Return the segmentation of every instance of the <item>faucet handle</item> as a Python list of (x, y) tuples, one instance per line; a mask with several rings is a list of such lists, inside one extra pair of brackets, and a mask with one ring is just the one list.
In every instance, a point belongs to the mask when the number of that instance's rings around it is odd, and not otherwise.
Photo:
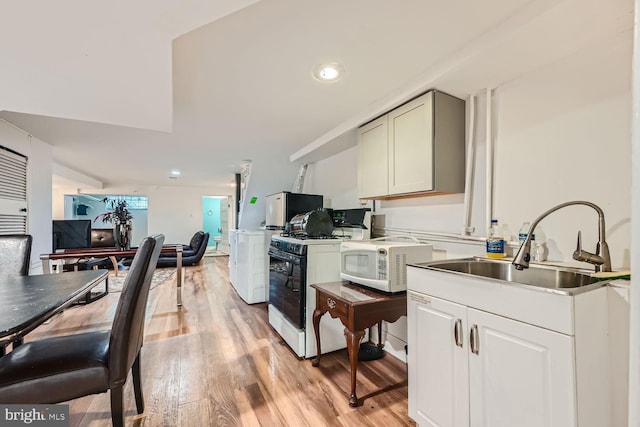
[(596, 254), (591, 253), (582, 249), (581, 235), (581, 231), (578, 231), (577, 242), (577, 247), (573, 255), (573, 259), (579, 261), (587, 262), (596, 265), (601, 265), (605, 263), (605, 259)]
[(582, 250), (582, 246), (581, 231), (578, 231), (577, 240), (577, 245), (576, 249), (573, 254), (573, 259), (579, 261), (584, 261), (589, 262), (587, 259), (588, 255), (591, 255), (587, 252)]
[(581, 231), (578, 231), (577, 240), (577, 245), (575, 253), (581, 253), (582, 251), (581, 233)]

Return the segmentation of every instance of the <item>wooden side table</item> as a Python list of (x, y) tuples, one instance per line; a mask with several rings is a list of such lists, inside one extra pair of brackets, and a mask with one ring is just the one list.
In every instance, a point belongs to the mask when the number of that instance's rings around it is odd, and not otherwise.
[[(349, 405), (355, 408), (358, 404), (358, 399), (356, 393), (356, 378), (358, 362), (359, 341), (363, 338), (365, 329), (385, 321), (393, 323), (407, 313), (407, 304), (406, 293), (395, 295), (389, 295), (358, 287), (348, 282), (330, 282), (332, 283), (314, 284), (310, 285), (316, 289), (316, 308), (313, 314), (313, 322), (316, 339), (317, 355), (311, 362), (314, 367), (319, 366), (321, 355), (321, 347), (319, 330), (321, 317), (327, 312), (334, 318), (339, 318), (345, 327), (344, 333), (347, 341), (347, 347), (350, 361), (351, 379), (351, 392), (349, 398)], [(379, 343), (380, 348), (383, 343)]]

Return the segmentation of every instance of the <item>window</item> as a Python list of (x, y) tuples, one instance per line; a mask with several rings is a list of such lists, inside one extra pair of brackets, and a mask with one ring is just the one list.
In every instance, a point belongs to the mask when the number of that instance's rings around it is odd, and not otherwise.
[(108, 203), (112, 200), (118, 201), (125, 200), (129, 209), (148, 209), (148, 198), (145, 196), (130, 196), (120, 195), (118, 196), (108, 196)]

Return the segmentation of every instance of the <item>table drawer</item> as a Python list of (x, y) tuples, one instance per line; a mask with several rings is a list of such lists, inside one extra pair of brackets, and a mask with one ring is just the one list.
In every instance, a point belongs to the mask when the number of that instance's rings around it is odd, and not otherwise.
[(321, 303), (324, 309), (325, 309), (331, 313), (332, 317), (340, 316), (338, 317), (346, 317), (348, 313), (348, 307), (347, 303), (336, 299), (329, 295), (321, 295)]

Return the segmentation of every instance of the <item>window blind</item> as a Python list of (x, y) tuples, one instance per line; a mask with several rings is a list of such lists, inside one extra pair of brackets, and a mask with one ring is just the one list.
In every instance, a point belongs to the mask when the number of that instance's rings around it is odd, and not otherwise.
[(22, 234), (27, 232), (27, 158), (10, 150), (0, 146), (0, 234)]

